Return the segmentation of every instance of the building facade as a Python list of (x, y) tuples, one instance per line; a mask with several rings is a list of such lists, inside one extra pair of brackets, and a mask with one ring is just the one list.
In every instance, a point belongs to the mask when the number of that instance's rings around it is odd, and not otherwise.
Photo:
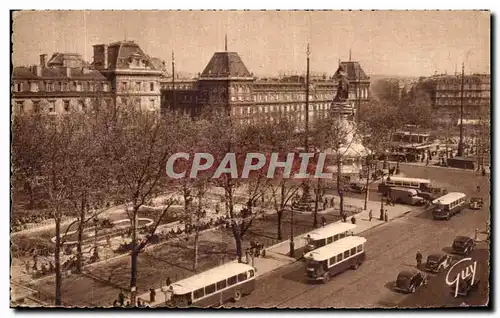
[(81, 55), (76, 53), (54, 53), (47, 62), (47, 54), (40, 55), (40, 61), (38, 65), (27, 67), (15, 67), (13, 71), (12, 84), (12, 101), (13, 113), (47, 112), (51, 114), (59, 114), (105, 106), (127, 104), (128, 107), (137, 107), (144, 110), (160, 111), (160, 78), (167, 76), (164, 65), (159, 59), (151, 58), (142, 51), (138, 44), (132, 41), (122, 41), (109, 44), (94, 45), (93, 63), (85, 62)]
[[(460, 115), (461, 95), (461, 75), (436, 75), (428, 78), (431, 84), (431, 96), (434, 110), (438, 116), (456, 118)], [(479, 118), (481, 113), (487, 112), (490, 107), (491, 89), (490, 85), (491, 81), (489, 74), (464, 75), (463, 102), (464, 118), (471, 119), (475, 119)]]
[[(306, 80), (304, 76), (289, 76), (277, 78), (256, 78), (249, 71), (238, 54), (234, 52), (216, 52), (198, 78), (187, 80), (168, 80), (162, 81), (162, 109), (174, 109), (187, 115), (196, 116), (206, 107), (222, 107), (241, 123), (248, 123), (258, 121), (264, 117), (271, 121), (275, 118), (284, 116), (296, 120), (300, 123), (305, 123), (306, 113)], [(341, 62), (333, 77), (310, 77), (309, 98), (309, 118), (312, 122), (316, 118), (325, 117), (336, 93), (338, 76), (341, 70), (347, 73), (347, 77), (350, 83), (349, 88), (349, 98), (362, 108), (369, 98), (369, 91), (370, 79), (364, 72), (358, 62)]]
[[(166, 72), (165, 62), (148, 56), (134, 41), (122, 41), (109, 44), (93, 45), (93, 62), (87, 63), (79, 53), (54, 53), (47, 62), (47, 54), (42, 54), (38, 65), (14, 68), (12, 82), (12, 101), (13, 113), (47, 112), (53, 114), (58, 114), (84, 110), (109, 105), (122, 106), (154, 111), (173, 109), (191, 116), (199, 115), (205, 107), (222, 107), (242, 123), (249, 123), (264, 118), (271, 120), (279, 116), (286, 116), (304, 124), (306, 116), (306, 80), (304, 76), (290, 76), (275, 78), (256, 78), (247, 68), (237, 52), (216, 52), (198, 77), (193, 79), (182, 79), (174, 78)], [(309, 99), (309, 120), (326, 116), (336, 92), (339, 72), (345, 72), (349, 81), (349, 98), (356, 109), (361, 109), (368, 100), (370, 80), (357, 61), (341, 62), (332, 77), (320, 76), (310, 76)]]

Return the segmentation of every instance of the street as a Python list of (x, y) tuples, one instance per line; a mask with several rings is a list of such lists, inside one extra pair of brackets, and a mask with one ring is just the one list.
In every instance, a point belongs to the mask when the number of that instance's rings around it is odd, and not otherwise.
[[(367, 260), (356, 271), (350, 270), (336, 276), (327, 284), (308, 284), (305, 278), (305, 264), (301, 261), (292, 264), (258, 280), (255, 291), (235, 304), (227, 304), (228, 307), (301, 308), (358, 308), (424, 305), (431, 306), (458, 305), (463, 301), (450, 300), (448, 296), (436, 297), (432, 295), (448, 288), (445, 284), (443, 276), (429, 276), (429, 285), (424, 288), (434, 291), (430, 293), (422, 291), (410, 296), (398, 293), (392, 290), (392, 285), (401, 270), (416, 268), (415, 255), (417, 250), (421, 251), (425, 259), (432, 252), (450, 252), (450, 247), (455, 237), (459, 235), (474, 237), (475, 229), (483, 230), (489, 220), (489, 198), (486, 194), (489, 190), (489, 179), (479, 177), (476, 182), (481, 185), (486, 204), (480, 211), (467, 209), (447, 221), (434, 221), (430, 212), (426, 212), (421, 208), (415, 208), (407, 216), (367, 231), (363, 235), (368, 241), (366, 245)], [(467, 179), (468, 171), (428, 170), (433, 168), (403, 166), (401, 170), (408, 175), (416, 174), (434, 180), (440, 184), (449, 185), (449, 191), (462, 191), (471, 196), (476, 196), (474, 180)], [(484, 260), (490, 256), (485, 243), (478, 245), (478, 251), (471, 257), (479, 257), (478, 262), (483, 263), (483, 268), (489, 269), (488, 265), (484, 266)], [(479, 292), (482, 296), (470, 303), (476, 305), (488, 302), (481, 290), (489, 281), (483, 276)]]

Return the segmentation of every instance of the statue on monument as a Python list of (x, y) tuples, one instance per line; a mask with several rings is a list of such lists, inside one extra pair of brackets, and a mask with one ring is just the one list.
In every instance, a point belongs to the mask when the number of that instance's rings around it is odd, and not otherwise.
[(334, 101), (346, 101), (349, 97), (349, 82), (347, 78), (347, 74), (345, 71), (341, 70), (339, 73), (340, 76), (338, 84), (337, 91)]

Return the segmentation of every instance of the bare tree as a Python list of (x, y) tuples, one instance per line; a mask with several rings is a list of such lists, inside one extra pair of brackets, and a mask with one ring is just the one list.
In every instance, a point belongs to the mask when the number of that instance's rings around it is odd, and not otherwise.
[[(173, 145), (179, 140), (177, 133), (175, 117), (167, 115), (160, 117), (158, 113), (142, 111), (134, 107), (119, 110), (108, 126), (108, 137), (109, 153), (112, 163), (112, 171), (115, 177), (115, 195), (125, 203), (131, 226), (131, 268), (130, 283), (132, 304), (135, 304), (136, 297), (137, 263), (139, 254), (149, 241), (150, 237), (140, 242), (137, 234), (139, 209), (152, 198), (159, 194), (161, 179), (166, 179), (165, 167), (167, 159), (174, 149)], [(162, 218), (167, 212), (173, 202), (169, 202), (163, 210), (152, 231), (156, 230)]]

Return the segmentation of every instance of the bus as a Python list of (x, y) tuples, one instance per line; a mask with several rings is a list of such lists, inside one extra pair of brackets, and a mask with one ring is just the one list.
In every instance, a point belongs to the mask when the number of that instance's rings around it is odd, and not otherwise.
[(433, 219), (445, 219), (449, 220), (451, 216), (458, 213), (462, 211), (467, 204), (467, 199), (465, 193), (453, 192), (447, 194), (432, 201), (433, 207)]
[(365, 249), (364, 245), (367, 241), (365, 238), (357, 236), (350, 236), (328, 245), (313, 251), (309, 253), (307, 260), (306, 275), (309, 282), (320, 281), (327, 283), (330, 279), (330, 277), (342, 272), (349, 268), (356, 269), (362, 264), (365, 259)]
[(252, 266), (242, 263), (232, 262), (217, 267), (185, 279), (174, 283), (170, 285), (168, 291), (169, 295), (167, 303), (168, 307), (188, 307), (186, 306), (201, 307), (219, 306), (229, 300), (238, 301), (244, 295), (250, 294), (255, 288), (255, 270)]
[(315, 230), (311, 232), (303, 238), (306, 240), (305, 251), (306, 253), (346, 237), (352, 235), (352, 230), (357, 226), (350, 223), (337, 222)]
[(429, 179), (411, 178), (390, 176), (383, 179), (381, 183), (378, 186), (378, 192), (384, 196), (388, 196), (389, 192), (392, 187), (399, 187), (415, 189), (421, 192), (432, 192), (431, 182)]

